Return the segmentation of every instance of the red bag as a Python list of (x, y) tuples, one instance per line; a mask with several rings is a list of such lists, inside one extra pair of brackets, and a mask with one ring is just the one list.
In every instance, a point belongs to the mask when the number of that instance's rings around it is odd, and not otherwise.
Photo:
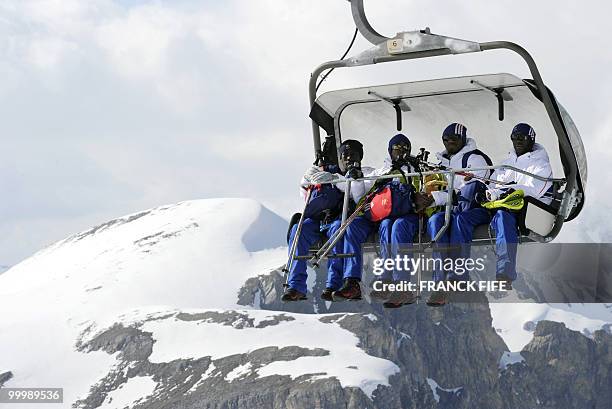
[(380, 192), (376, 193), (370, 202), (369, 211), (370, 220), (375, 222), (383, 219), (387, 217), (391, 214), (392, 208), (392, 194), (391, 190), (388, 186), (383, 188)]

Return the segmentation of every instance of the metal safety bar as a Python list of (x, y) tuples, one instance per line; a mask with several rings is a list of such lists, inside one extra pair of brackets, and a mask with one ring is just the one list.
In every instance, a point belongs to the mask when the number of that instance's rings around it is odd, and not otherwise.
[[(319, 249), (314, 258), (317, 261), (312, 265), (317, 266), (320, 259), (325, 257), (329, 251), (337, 242), (346, 229), (346, 224), (352, 222), (354, 217), (347, 219), (350, 193), (352, 183), (362, 181), (372, 181), (398, 178), (398, 175), (382, 175), (378, 176), (368, 176), (356, 179), (340, 177), (320, 184), (333, 184), (343, 182), (347, 182), (343, 205), (342, 216), (342, 228), (338, 229)], [(456, 174), (467, 171), (471, 173), (478, 171), (486, 170), (509, 169), (541, 181), (550, 182), (566, 183), (565, 179), (543, 177), (509, 165), (495, 165), (491, 166), (438, 170), (434, 170), (419, 172), (411, 172), (403, 174), (408, 177), (437, 174), (445, 174), (450, 175), (447, 190), (452, 193)], [(453, 205), (453, 195), (449, 193), (445, 205), (445, 213), (444, 224), (434, 237), (431, 240), (432, 243), (436, 242), (447, 230), (450, 225), (451, 216)], [(538, 240), (545, 241), (546, 237), (533, 234)], [(296, 259), (314, 259), (310, 256), (301, 256)], [(301, 185), (305, 187), (315, 185), (311, 183)], [(344, 254), (340, 257), (351, 257), (351, 254)]]
[[(509, 169), (541, 181), (548, 182), (566, 183), (567, 182), (565, 178), (549, 178), (538, 175), (510, 165), (492, 165), (492, 166), (445, 169), (424, 171), (422, 172), (417, 172), (403, 173), (407, 177), (423, 175), (444, 174), (452, 174), (454, 175), (462, 172), (473, 173), (479, 171), (486, 170)], [(319, 183), (305, 183), (301, 186), (306, 187), (318, 184), (332, 184), (344, 182), (347, 182), (347, 191), (344, 193), (350, 193), (351, 183), (362, 181), (374, 181), (382, 179), (393, 179), (398, 178), (398, 175), (382, 175), (378, 176), (367, 176), (356, 179), (347, 178), (340, 176), (330, 181)]]

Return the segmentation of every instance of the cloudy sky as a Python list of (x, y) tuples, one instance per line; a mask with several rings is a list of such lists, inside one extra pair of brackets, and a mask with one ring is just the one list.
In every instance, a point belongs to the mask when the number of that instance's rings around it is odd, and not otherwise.
[[(285, 217), (300, 206), (295, 183), (312, 158), (307, 86), (310, 71), (321, 62), (338, 58), (350, 40), (354, 28), (347, 0), (256, 0), (199, 1), (90, 0), (0, 1), (0, 193), (0, 265), (11, 265), (56, 240), (100, 222), (142, 209), (189, 199), (217, 197), (253, 197)], [(573, 117), (582, 134), (589, 157), (590, 174), (587, 206), (578, 223), (566, 225), (563, 240), (611, 240), (610, 222), (600, 223), (612, 208), (603, 189), (611, 187), (612, 171), (605, 166), (612, 162), (609, 144), (612, 134), (612, 55), (610, 48), (612, 6), (604, 0), (584, 2), (557, 0), (523, 1), (371, 0), (364, 2), (374, 28), (390, 37), (396, 32), (431, 27), (433, 32), (476, 41), (508, 40), (523, 44), (537, 60), (544, 78)], [(518, 57), (498, 51), (469, 57), (450, 56), (429, 60), (334, 73), (321, 89), (492, 72), (511, 72), (527, 78), (527, 71)], [(370, 46), (361, 37), (352, 49), (355, 53)]]

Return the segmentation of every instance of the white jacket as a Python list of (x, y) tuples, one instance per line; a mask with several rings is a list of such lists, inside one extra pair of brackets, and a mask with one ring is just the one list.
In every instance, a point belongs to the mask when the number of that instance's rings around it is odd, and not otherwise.
[[(462, 168), (463, 157), (466, 153), (477, 149), (476, 143), (473, 138), (467, 138), (466, 143), (460, 151), (453, 155), (449, 156), (446, 150), (443, 151), (436, 154), (440, 164), (448, 168), (457, 169)], [(475, 153), (469, 156), (466, 167), (469, 168), (476, 168), (490, 166), (481, 155)], [(433, 191), (432, 194), (435, 201), (435, 206), (442, 206), (446, 204), (448, 195), (448, 191)], [(472, 179), (468, 181), (465, 181), (465, 176), (459, 175), (455, 175), (454, 186), (454, 190), (460, 189), (468, 183), (472, 183), (477, 181), (477, 179)], [(489, 169), (480, 171), (470, 172), (480, 177), (488, 177), (490, 173)], [(448, 180), (450, 175), (446, 175)]]
[[(386, 157), (384, 162), (382, 166), (374, 170), (370, 173), (366, 175), (364, 171), (364, 176), (381, 176), (386, 174), (390, 172), (392, 168), (392, 161), (390, 157)], [(401, 169), (404, 174), (413, 173), (415, 172), (414, 168), (410, 165), (404, 165)], [(369, 191), (372, 187), (376, 181), (372, 180), (364, 181), (365, 187), (365, 192)], [(397, 176), (399, 177), (391, 179), (392, 180), (399, 181), (401, 177)], [(410, 181), (410, 177), (408, 177), (408, 182)]]
[[(376, 181), (374, 180), (368, 180), (364, 181), (353, 181), (351, 184), (351, 198), (356, 203), (371, 189)], [(366, 177), (381, 176), (387, 174), (392, 169), (392, 161), (390, 157), (387, 157), (381, 167), (375, 169), (368, 166), (362, 166), (361, 170), (365, 178)], [(342, 182), (335, 183), (335, 186), (343, 192), (346, 192), (346, 182), (342, 181)], [(402, 171), (406, 174), (415, 172), (414, 168), (409, 165), (402, 167)], [(303, 177), (301, 181), (301, 187), (309, 182)], [(301, 188), (300, 190), (303, 198), (305, 198), (305, 189)], [(392, 179), (395, 180), (399, 180), (399, 177)]]
[[(354, 203), (358, 203), (361, 198), (367, 191), (364, 184), (364, 181), (360, 181), (356, 182), (351, 182), (351, 197)], [(305, 201), (306, 195), (306, 190), (304, 186), (310, 183), (305, 176), (301, 178), (300, 187), (300, 194)], [(375, 171), (375, 169), (371, 167), (365, 166), (361, 168), (364, 176), (368, 176), (372, 175)], [(338, 189), (345, 193), (346, 193), (347, 182), (343, 181), (334, 184)], [(313, 166), (304, 173), (308, 174), (310, 173), (312, 174), (321, 171), (319, 167)]]
[[(371, 189), (376, 181), (374, 180), (368, 180), (364, 181), (351, 182), (351, 196), (356, 203)], [(384, 175), (391, 171), (392, 165), (391, 157), (386, 157), (382, 166), (376, 169), (369, 167), (362, 167), (362, 171), (365, 177), (372, 177)], [(414, 169), (410, 166), (403, 166), (402, 170), (405, 174), (414, 172)], [(346, 187), (344, 182), (341, 182), (335, 185), (344, 192)], [(393, 180), (399, 180), (400, 177), (392, 179)]]
[[(501, 188), (506, 189), (511, 188), (517, 190), (522, 189), (526, 195), (538, 199), (547, 204), (551, 203), (551, 197), (543, 197), (548, 191), (553, 183), (549, 181), (542, 181), (510, 169), (498, 169), (493, 174), (491, 178), (503, 182), (514, 182), (513, 184), (507, 185), (490, 185), (488, 189), (493, 190)], [(535, 143), (532, 152), (528, 152), (518, 157), (513, 149), (510, 153), (508, 157), (502, 164), (505, 165), (510, 165), (530, 173), (547, 178), (552, 178), (552, 169), (548, 155), (545, 149), (542, 145)]]
[[(369, 189), (368, 187), (366, 190), (366, 183), (371, 181), (353, 181), (351, 184), (351, 197), (355, 204), (359, 202), (359, 201), (365, 194)], [(365, 177), (370, 176), (376, 171), (373, 167), (363, 166), (361, 170)], [(335, 184), (337, 188), (346, 193), (346, 182), (340, 182)]]

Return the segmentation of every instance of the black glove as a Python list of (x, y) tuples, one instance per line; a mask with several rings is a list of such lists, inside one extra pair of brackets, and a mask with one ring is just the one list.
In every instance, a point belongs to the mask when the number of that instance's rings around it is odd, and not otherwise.
[(505, 198), (511, 194), (515, 191), (513, 188), (508, 188), (504, 193), (500, 195), (500, 200)]
[(346, 177), (353, 179), (363, 178), (363, 173), (360, 168), (354, 167), (350, 167), (352, 168), (349, 168), (346, 174)]
[(474, 194), (474, 199), (476, 203), (480, 204), (484, 203), (488, 201), (486, 196), (486, 192), (482, 191), (484, 192), (476, 192), (475, 196)]
[(415, 212), (420, 212), (424, 210), (434, 203), (435, 201), (431, 194), (423, 193), (416, 192), (414, 195), (414, 200)]
[(374, 184), (374, 187), (379, 188), (384, 186), (390, 182), (392, 181), (392, 179), (386, 178), (382, 179), (378, 179)]

